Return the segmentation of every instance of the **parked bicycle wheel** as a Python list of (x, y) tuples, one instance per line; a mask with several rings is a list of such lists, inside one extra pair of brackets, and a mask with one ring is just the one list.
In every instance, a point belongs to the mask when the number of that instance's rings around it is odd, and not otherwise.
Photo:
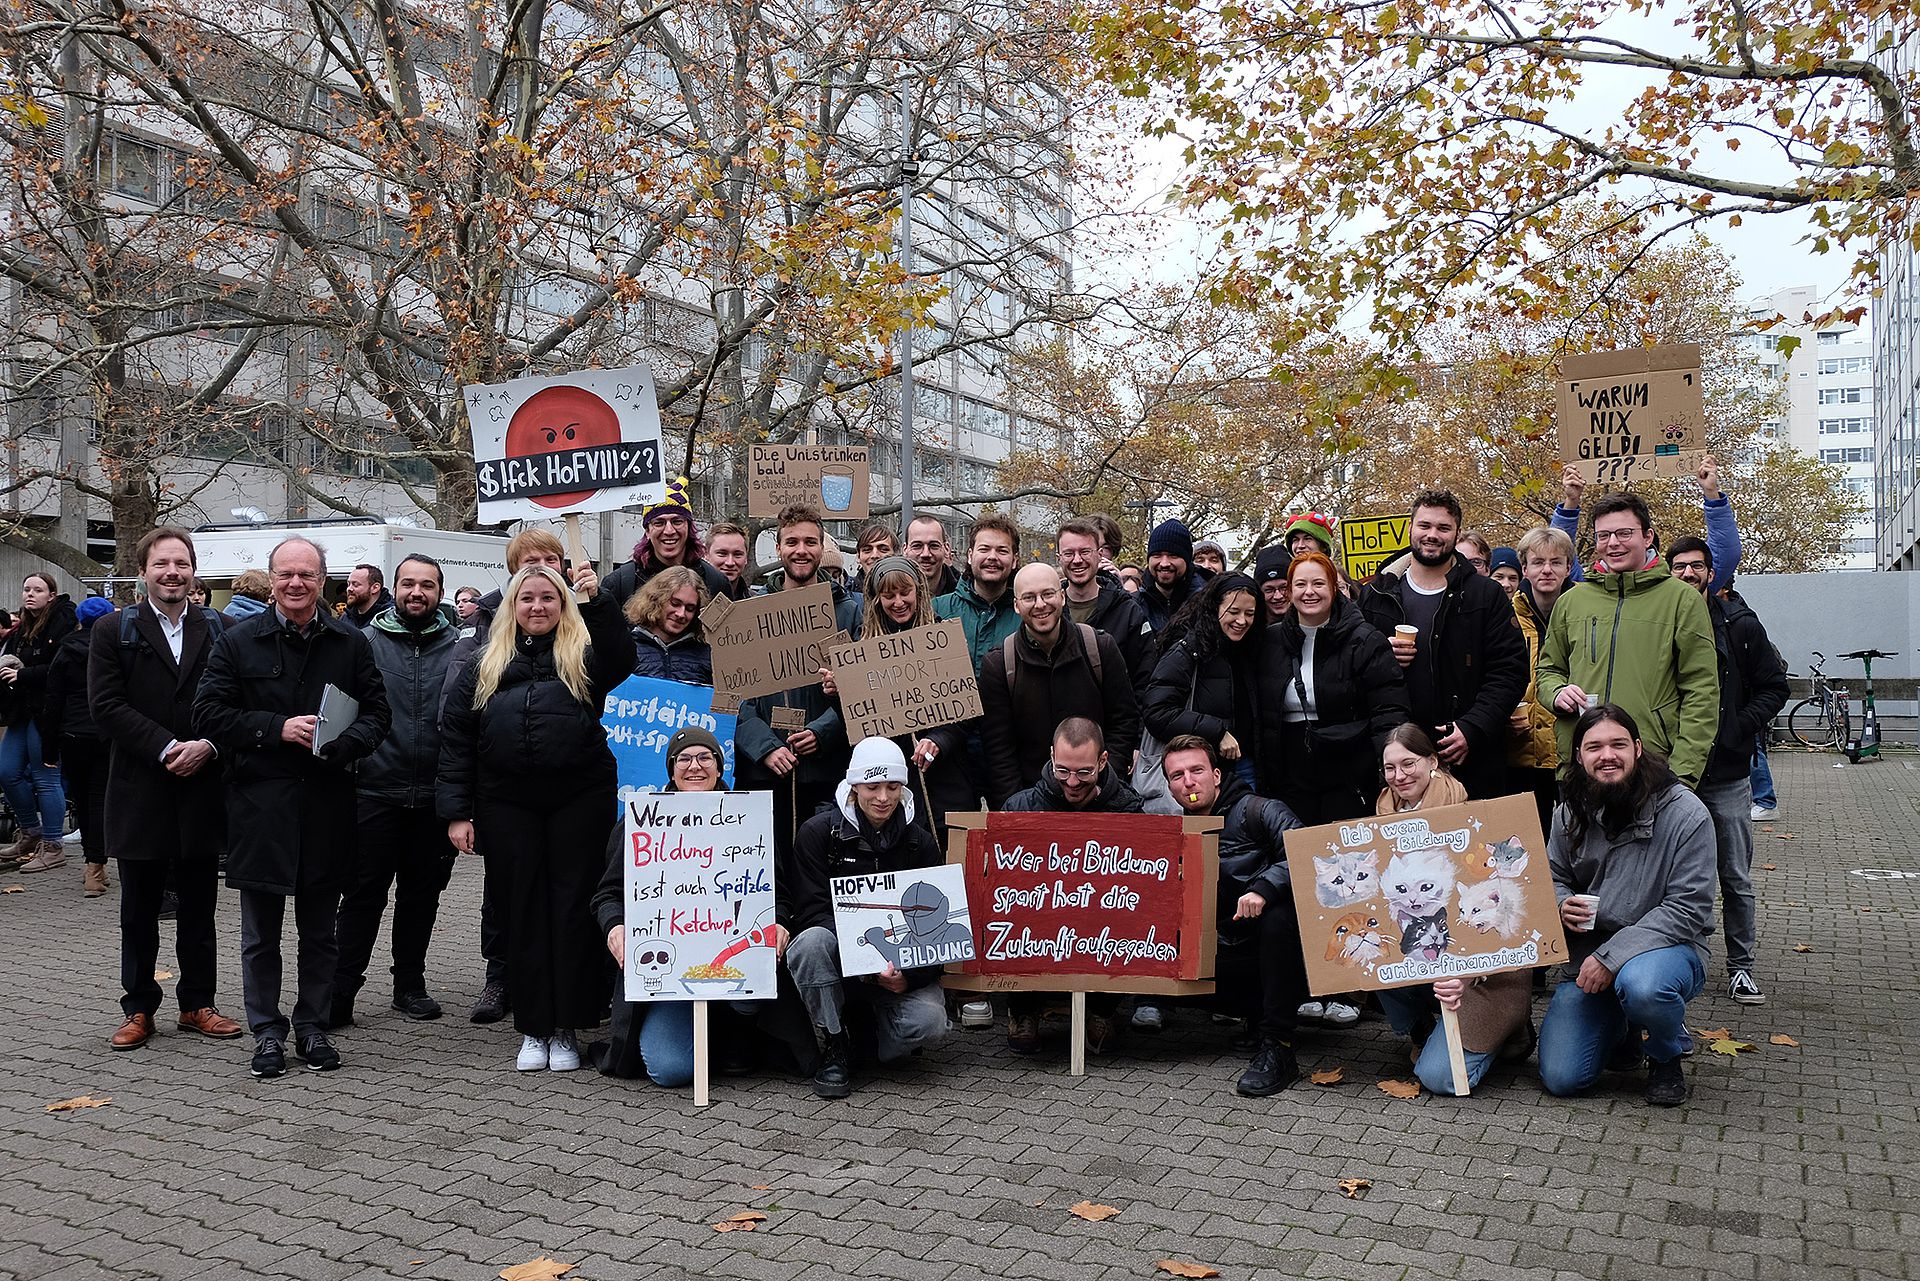
[(1816, 698), (1806, 698), (1795, 704), (1789, 713), (1788, 728), (1794, 739), (1807, 748), (1814, 750), (1828, 750), (1836, 748), (1847, 739), (1850, 729), (1847, 716), (1843, 709)]

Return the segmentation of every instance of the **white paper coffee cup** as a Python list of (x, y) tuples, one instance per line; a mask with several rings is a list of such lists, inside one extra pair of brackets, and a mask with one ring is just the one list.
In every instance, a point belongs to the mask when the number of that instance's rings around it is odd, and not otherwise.
[(1597, 914), (1599, 899), (1598, 894), (1575, 894), (1569, 896), (1569, 901), (1586, 903), (1589, 907), (1591, 913), (1588, 924), (1583, 926), (1569, 925), (1569, 928), (1581, 932), (1588, 932), (1593, 928), (1593, 924), (1597, 919)]
[(1417, 627), (1406, 624), (1396, 625), (1394, 630), (1397, 635), (1410, 641), (1415, 640), (1419, 633)]

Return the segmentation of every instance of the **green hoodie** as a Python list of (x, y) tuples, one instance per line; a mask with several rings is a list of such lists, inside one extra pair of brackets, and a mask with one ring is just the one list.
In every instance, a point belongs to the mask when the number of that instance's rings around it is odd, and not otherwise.
[[(1539, 654), (1537, 682), (1539, 701), (1549, 706), (1569, 683), (1627, 710), (1637, 719), (1644, 744), (1668, 757), (1673, 771), (1691, 787), (1699, 784), (1718, 728), (1719, 689), (1714, 636), (1706, 602), (1699, 592), (1671, 577), (1664, 563), (1596, 576), (1565, 591), (1555, 604)], [(1556, 731), (1562, 768), (1572, 760), (1572, 730), (1578, 715), (1557, 714)]]

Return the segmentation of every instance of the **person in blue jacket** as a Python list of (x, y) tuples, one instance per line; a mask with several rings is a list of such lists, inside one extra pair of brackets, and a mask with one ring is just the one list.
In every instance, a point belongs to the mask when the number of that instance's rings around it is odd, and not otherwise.
[[(1719, 489), (1717, 464), (1711, 455), (1703, 455), (1695, 477), (1701, 489), (1706, 542), (1710, 550), (1714, 576), (1708, 587), (1708, 595), (1716, 595), (1732, 581), (1741, 556), (1741, 542), (1736, 519), (1728, 497)], [(1566, 534), (1578, 546), (1577, 536), (1586, 482), (1575, 464), (1564, 465), (1562, 477), (1563, 501), (1552, 513), (1550, 525)], [(1585, 574), (1576, 554), (1573, 559), (1569, 579), (1570, 584), (1584, 581)], [(1649, 565), (1658, 559), (1657, 548), (1649, 552)]]

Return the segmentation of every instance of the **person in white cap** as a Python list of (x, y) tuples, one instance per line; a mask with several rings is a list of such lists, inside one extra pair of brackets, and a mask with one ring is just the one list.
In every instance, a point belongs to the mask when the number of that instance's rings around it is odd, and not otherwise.
[(870, 737), (855, 745), (845, 780), (837, 787), (835, 807), (821, 812), (799, 827), (790, 873), (779, 885), (779, 918), (792, 932), (784, 961), (811, 1019), (820, 1050), (812, 1082), (817, 1096), (844, 1099), (851, 1091), (851, 1045), (843, 1015), (849, 997), (862, 1002), (871, 1016), (877, 1057), (881, 1064), (897, 1060), (945, 1035), (948, 1027), (938, 965), (902, 971), (891, 966), (881, 973), (852, 980), (842, 978), (830, 888), (832, 878), (924, 868), (945, 862), (935, 837), (913, 821), (914, 799), (904, 786), (908, 777), (905, 756), (892, 740)]

